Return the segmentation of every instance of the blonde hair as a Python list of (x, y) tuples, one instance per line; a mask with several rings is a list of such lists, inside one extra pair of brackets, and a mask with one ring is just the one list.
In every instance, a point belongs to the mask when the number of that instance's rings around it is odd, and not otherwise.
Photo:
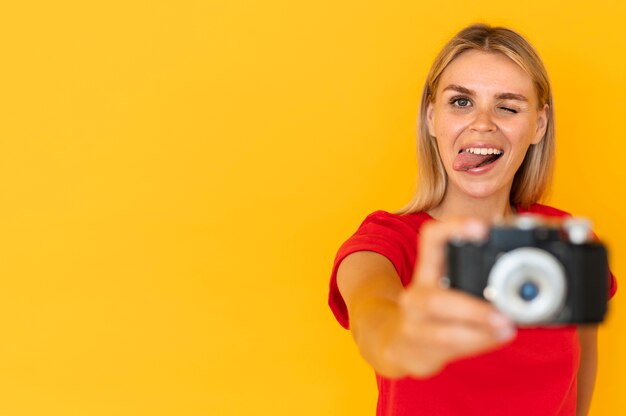
[(452, 61), (465, 51), (474, 50), (502, 53), (516, 63), (532, 78), (537, 94), (539, 110), (547, 104), (547, 127), (543, 138), (537, 145), (531, 145), (521, 166), (515, 174), (510, 194), (510, 204), (526, 207), (539, 201), (545, 192), (551, 179), (554, 164), (555, 142), (554, 114), (551, 88), (546, 69), (534, 48), (519, 34), (509, 29), (501, 27), (493, 27), (483, 24), (474, 24), (460, 31), (443, 48), (435, 60), (427, 76), (420, 105), (418, 135), (418, 189), (412, 201), (398, 213), (403, 214), (428, 210), (438, 206), (443, 200), (447, 185), (447, 175), (441, 160), (435, 140), (428, 131), (427, 118), (427, 107), (433, 101), (442, 73)]

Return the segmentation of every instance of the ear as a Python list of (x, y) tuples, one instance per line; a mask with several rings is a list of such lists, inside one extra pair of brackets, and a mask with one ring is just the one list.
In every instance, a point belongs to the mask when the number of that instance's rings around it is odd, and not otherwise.
[(428, 131), (431, 136), (436, 138), (435, 131), (434, 114), (434, 110), (433, 103), (429, 102), (426, 112), (426, 120), (428, 128)]
[(546, 103), (543, 108), (537, 112), (538, 117), (537, 120), (537, 128), (535, 133), (535, 137), (533, 139), (531, 143), (534, 144), (538, 144), (543, 138), (545, 134), (547, 127), (548, 120), (547, 115), (549, 107)]

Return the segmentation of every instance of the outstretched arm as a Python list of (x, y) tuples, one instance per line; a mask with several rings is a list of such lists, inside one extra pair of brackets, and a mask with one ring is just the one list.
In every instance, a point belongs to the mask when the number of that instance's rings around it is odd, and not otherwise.
[(443, 223), (431, 222), (423, 226), (420, 233), (419, 263), (416, 268), (412, 284), (405, 290), (391, 262), (379, 254), (365, 251), (353, 253), (344, 259), (338, 270), (337, 281), (339, 289), (347, 305), (353, 335), (362, 355), (378, 373), (388, 377), (408, 376), (425, 377), (438, 373), (449, 361), (494, 349), (511, 340), (516, 335), (512, 323), (497, 312), (489, 303), (459, 291), (441, 288), (438, 283), (443, 271), (445, 260), (445, 244), (451, 237), (484, 238), (486, 227), (460, 220)]

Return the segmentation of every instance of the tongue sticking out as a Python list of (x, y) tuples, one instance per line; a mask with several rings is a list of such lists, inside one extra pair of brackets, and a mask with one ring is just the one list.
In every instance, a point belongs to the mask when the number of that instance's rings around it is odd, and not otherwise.
[(501, 155), (495, 154), (486, 154), (488, 155), (475, 154), (467, 152), (462, 152), (457, 155), (453, 165), (453, 169), (459, 171), (464, 171), (486, 165), (491, 163), (498, 159)]

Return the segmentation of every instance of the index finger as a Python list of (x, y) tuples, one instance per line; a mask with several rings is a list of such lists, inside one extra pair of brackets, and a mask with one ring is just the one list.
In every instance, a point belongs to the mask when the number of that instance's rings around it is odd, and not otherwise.
[(421, 290), (409, 290), (402, 293), (400, 300), (401, 304), (408, 317), (413, 320), (428, 319), (443, 322), (470, 325), (488, 330), (496, 330), (513, 325), (510, 319), (503, 315), (491, 304), (485, 300), (460, 291), (437, 288)]
[(438, 222), (432, 221), (423, 225), (420, 232), (419, 254), (418, 252), (419, 263), (416, 268), (414, 274), (413, 283), (420, 285), (425, 285), (433, 287), (438, 285), (439, 280), (443, 275), (445, 268), (446, 244), (450, 239), (457, 238), (475, 240), (481, 239), (485, 237), (487, 232), (487, 225), (478, 219), (453, 219), (445, 222)]

